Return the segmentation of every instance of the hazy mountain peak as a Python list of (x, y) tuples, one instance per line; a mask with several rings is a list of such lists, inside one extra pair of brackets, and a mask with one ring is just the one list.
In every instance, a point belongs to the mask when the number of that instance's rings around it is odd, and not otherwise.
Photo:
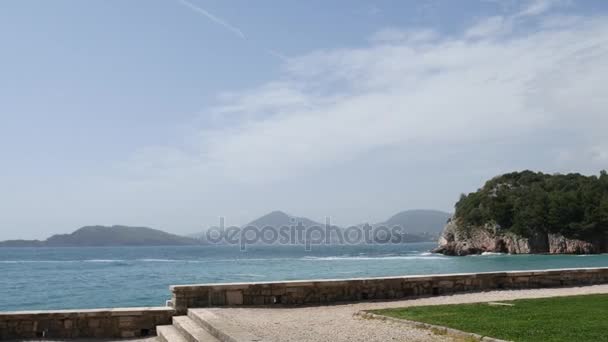
[(304, 226), (321, 225), (320, 223), (314, 221), (307, 218), (293, 216), (279, 210), (275, 210), (247, 224), (247, 226), (255, 226), (260, 227), (269, 226), (276, 227), (296, 225), (301, 222)]
[(293, 216), (288, 214), (284, 212), (279, 210), (275, 210), (261, 217), (262, 218), (292, 218)]
[(425, 209), (416, 209), (414, 210), (408, 210), (402, 211), (394, 215), (381, 224), (389, 226), (398, 226), (405, 227), (408, 231), (408, 233), (415, 233), (438, 234), (442, 231), (447, 221), (453, 214), (437, 210)]

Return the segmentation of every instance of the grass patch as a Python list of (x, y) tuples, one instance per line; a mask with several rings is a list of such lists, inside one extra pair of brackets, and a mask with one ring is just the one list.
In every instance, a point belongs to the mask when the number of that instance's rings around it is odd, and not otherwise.
[(537, 299), (526, 299), (500, 302), (512, 304), (514, 306), (492, 305), (485, 303), (414, 307), (397, 309), (374, 310), (374, 313), (392, 317), (439, 325), (477, 334), (507, 340), (530, 342), (549, 341), (553, 342), (564, 341), (608, 341), (608, 295), (584, 295), (582, 296), (560, 297)]

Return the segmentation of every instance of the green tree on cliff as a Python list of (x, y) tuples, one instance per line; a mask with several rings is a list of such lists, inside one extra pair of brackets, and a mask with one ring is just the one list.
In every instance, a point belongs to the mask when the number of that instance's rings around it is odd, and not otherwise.
[(608, 238), (608, 173), (602, 170), (599, 176), (586, 176), (575, 173), (563, 175), (559, 174), (550, 175), (538, 172), (524, 171), (509, 173), (492, 179), (476, 192), (461, 196), (456, 205), (456, 218), (471, 226), (478, 226), (489, 222), (498, 224), (500, 229), (528, 237), (541, 233), (558, 233), (568, 237), (583, 239)]

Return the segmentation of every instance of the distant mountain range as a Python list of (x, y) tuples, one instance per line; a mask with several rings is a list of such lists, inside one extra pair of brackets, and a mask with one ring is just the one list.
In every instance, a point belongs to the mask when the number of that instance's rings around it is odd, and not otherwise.
[[(325, 225), (303, 217), (299, 217), (293, 216), (277, 210), (269, 213), (242, 226), (241, 228), (249, 226), (253, 226), (261, 228), (268, 226), (272, 227), (276, 227), (289, 226), (296, 225), (301, 222), (303, 226), (307, 227), (314, 226), (323, 226)], [(204, 238), (206, 234), (203, 230), (203, 232), (192, 234), (191, 233), (190, 237), (198, 239)], [(213, 228), (218, 228), (216, 227), (210, 227)]]
[(199, 240), (191, 238), (174, 235), (159, 230), (143, 227), (111, 226), (112, 227), (100, 226), (88, 226), (79, 229), (70, 234), (54, 235), (46, 240), (42, 241), (38, 240), (15, 240), (0, 242), (0, 247), (77, 247), (112, 246), (148, 246), (183, 245), (195, 245), (200, 244)]
[[(384, 226), (391, 227), (398, 226), (403, 227), (407, 235), (407, 242), (433, 241), (437, 240), (451, 215), (450, 213), (434, 210), (407, 210), (398, 213), (383, 222), (373, 224), (369, 223), (372, 227)], [(303, 217), (294, 216), (281, 211), (274, 211), (242, 226), (255, 226), (261, 228), (268, 226), (273, 227), (277, 227), (297, 225), (301, 222), (304, 227), (317, 226), (325, 227), (325, 223), (320, 223), (310, 219)], [(193, 234), (192, 237), (197, 238), (205, 237), (204, 233)], [(356, 226), (362, 226), (366, 224), (364, 223)]]
[[(12, 240), (0, 242), (0, 247), (84, 247), (107, 246), (170, 246), (199, 245), (207, 243), (201, 238), (206, 234), (202, 233), (187, 237), (175, 235), (151, 228), (143, 227), (113, 226), (85, 226), (70, 234), (54, 235), (44, 241), (38, 240)], [(375, 226), (383, 225), (388, 227), (399, 226), (404, 227), (407, 233), (406, 242), (430, 241), (436, 241), (451, 214), (435, 210), (408, 210), (396, 214), (384, 222), (370, 225)], [(243, 226), (255, 226), (261, 228), (267, 226), (276, 227), (297, 225), (301, 222), (304, 227), (317, 226), (324, 227), (324, 223), (316, 222), (308, 218), (293, 216), (280, 211), (273, 211)]]

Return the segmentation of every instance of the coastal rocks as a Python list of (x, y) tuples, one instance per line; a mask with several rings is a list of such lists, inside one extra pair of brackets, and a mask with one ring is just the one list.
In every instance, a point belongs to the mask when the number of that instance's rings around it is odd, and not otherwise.
[(540, 254), (544, 253), (555, 254), (592, 254), (605, 252), (608, 248), (607, 242), (597, 241), (591, 242), (567, 238), (559, 234), (537, 234), (531, 237), (524, 237), (508, 233), (499, 232), (499, 226), (492, 224), (487, 224), (481, 227), (462, 227), (458, 219), (452, 219), (447, 223), (439, 240), (439, 246), (433, 252), (446, 255), (461, 256), (485, 253), (483, 252), (518, 254)]
[(432, 252), (448, 255), (455, 255), (460, 256), (472, 254), (479, 254), (486, 250), (496, 250), (498, 241), (494, 239), (489, 229), (478, 229), (474, 231), (465, 231), (459, 228), (457, 222), (454, 220), (450, 220), (447, 224), (439, 240), (439, 247)]
[(465, 230), (460, 227), (457, 220), (450, 220), (447, 224), (439, 240), (439, 245), (433, 252), (447, 255), (458, 256), (462, 256), (474, 254), (480, 254), (484, 252), (507, 253), (529, 253), (532, 247), (526, 240), (510, 236), (502, 236), (497, 233), (497, 227), (490, 225)]
[(561, 235), (555, 234), (548, 234), (549, 246), (549, 253), (554, 254), (596, 254), (602, 252), (602, 248), (601, 243), (596, 242), (596, 243), (573, 239), (568, 239)]

